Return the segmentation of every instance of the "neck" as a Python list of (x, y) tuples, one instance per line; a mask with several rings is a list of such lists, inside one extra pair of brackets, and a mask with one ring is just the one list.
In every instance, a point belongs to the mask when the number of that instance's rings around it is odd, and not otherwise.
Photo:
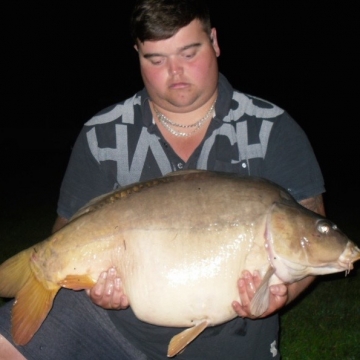
[[(185, 138), (193, 136), (206, 124), (209, 119), (213, 117), (214, 113), (214, 109), (216, 100), (215, 100), (210, 107), (207, 112), (203, 117), (196, 121), (190, 124), (184, 124), (184, 122), (177, 123), (170, 119), (160, 112), (154, 104), (152, 106), (157, 118), (157, 122), (160, 122), (163, 127), (171, 134), (176, 137), (181, 137)], [(178, 129), (182, 129), (184, 131), (179, 131)], [(188, 130), (191, 129), (191, 131)]]
[(195, 109), (188, 110), (182, 107), (178, 107), (179, 111), (170, 111), (164, 106), (153, 101), (150, 101), (151, 108), (155, 121), (157, 121), (158, 115), (159, 113), (163, 115), (174, 123), (181, 124), (185, 127), (195, 123), (199, 120), (206, 116), (209, 111), (211, 107), (215, 102), (217, 97), (217, 92), (212, 97), (208, 99), (205, 103)]
[[(167, 112), (157, 105), (152, 102), (150, 104), (153, 115), (153, 118), (159, 130), (168, 143), (177, 154), (181, 158), (186, 162), (203, 140), (210, 122), (213, 117), (216, 98), (216, 96), (211, 98), (208, 102), (201, 107), (201, 112), (173, 113)], [(196, 119), (194, 114), (198, 114)], [(162, 114), (162, 111), (167, 114)], [(170, 117), (172, 113), (174, 116)]]

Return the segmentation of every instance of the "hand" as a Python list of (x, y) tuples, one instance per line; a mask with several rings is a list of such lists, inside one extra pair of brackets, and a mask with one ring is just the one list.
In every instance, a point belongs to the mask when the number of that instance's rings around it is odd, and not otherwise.
[(121, 279), (116, 276), (116, 268), (111, 268), (107, 271), (101, 273), (97, 282), (94, 287), (89, 290), (85, 290), (95, 304), (105, 309), (124, 309), (128, 307), (129, 303), (127, 298), (124, 294), (122, 288)]
[(240, 294), (241, 304), (237, 301), (233, 301), (232, 305), (236, 313), (241, 317), (258, 318), (262, 318), (267, 316), (277, 311), (285, 305), (288, 301), (288, 297), (289, 295), (287, 286), (283, 284), (273, 285), (269, 287), (270, 295), (269, 307), (261, 316), (257, 317), (252, 315), (250, 309), (250, 304), (253, 297), (262, 280), (258, 272), (254, 272), (253, 276), (249, 271), (244, 271), (241, 277), (238, 282), (239, 294)]

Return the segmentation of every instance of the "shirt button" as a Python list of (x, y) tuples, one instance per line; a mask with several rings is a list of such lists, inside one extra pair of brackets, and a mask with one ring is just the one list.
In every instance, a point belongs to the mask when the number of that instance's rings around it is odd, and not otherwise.
[(183, 163), (178, 163), (177, 165), (178, 169), (183, 169)]
[(247, 166), (247, 165), (244, 161), (242, 164), (242, 168), (246, 168)]

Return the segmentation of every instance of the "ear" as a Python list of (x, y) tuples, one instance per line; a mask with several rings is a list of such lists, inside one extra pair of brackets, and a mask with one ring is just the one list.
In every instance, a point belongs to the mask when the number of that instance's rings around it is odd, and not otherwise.
[(211, 42), (216, 55), (218, 58), (220, 55), (220, 49), (218, 43), (217, 37), (217, 33), (216, 28), (212, 28), (211, 30), (210, 37)]
[(138, 53), (139, 51), (137, 44), (134, 44), (134, 48)]

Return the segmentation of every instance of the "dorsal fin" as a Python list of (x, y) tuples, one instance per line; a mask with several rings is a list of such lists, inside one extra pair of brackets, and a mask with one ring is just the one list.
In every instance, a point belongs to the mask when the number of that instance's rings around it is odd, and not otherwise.
[(169, 173), (163, 177), (147, 181), (134, 183), (120, 188), (105, 194), (99, 196), (89, 201), (86, 205), (81, 208), (71, 217), (70, 222), (77, 218), (83, 215), (96, 210), (106, 205), (122, 199), (132, 194), (151, 187), (174, 180), (174, 177), (186, 175), (191, 174), (201, 173), (205, 173), (208, 171), (202, 170), (191, 169), (193, 170), (186, 170), (176, 171)]
[(190, 174), (203, 173), (209, 173), (208, 171), (199, 169), (185, 169), (187, 170), (182, 170), (171, 172), (167, 174), (166, 173), (166, 177), (171, 176), (181, 176)]
[(165, 177), (162, 182), (163, 177), (159, 179), (149, 180), (149, 181), (132, 184), (99, 196), (89, 201), (86, 205), (82, 207), (70, 218), (69, 222), (74, 220), (79, 217), (83, 215), (96, 210), (108, 204), (114, 203), (115, 201), (119, 201), (124, 198), (134, 193), (137, 193), (143, 189), (155, 186), (160, 184), (165, 181)]

